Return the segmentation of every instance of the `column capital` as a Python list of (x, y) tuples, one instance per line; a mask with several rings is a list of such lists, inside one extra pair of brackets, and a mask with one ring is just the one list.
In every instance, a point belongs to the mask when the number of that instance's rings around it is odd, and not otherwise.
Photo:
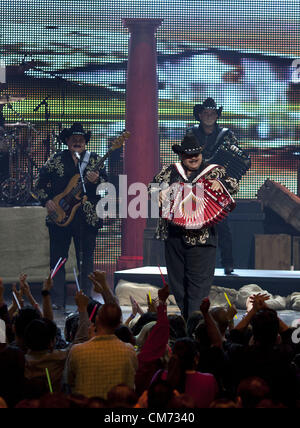
[(124, 26), (128, 28), (130, 32), (148, 31), (152, 30), (153, 32), (162, 24), (163, 20), (162, 18), (123, 18), (122, 21)]

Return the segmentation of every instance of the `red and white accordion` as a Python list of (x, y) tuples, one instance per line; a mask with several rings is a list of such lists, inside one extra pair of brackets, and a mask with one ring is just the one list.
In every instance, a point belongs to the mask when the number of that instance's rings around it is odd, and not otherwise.
[[(219, 181), (223, 188), (223, 193), (211, 190), (212, 183), (204, 177), (220, 165), (209, 165), (194, 179), (192, 183), (186, 182), (182, 182), (174, 183), (170, 188), (169, 198), (163, 202), (161, 209), (161, 216), (169, 221), (176, 226), (180, 226), (186, 229), (200, 229), (206, 226), (211, 226), (223, 220), (235, 207), (235, 202), (221, 181)], [(180, 175), (187, 181), (185, 171), (180, 163), (176, 163), (175, 165)]]

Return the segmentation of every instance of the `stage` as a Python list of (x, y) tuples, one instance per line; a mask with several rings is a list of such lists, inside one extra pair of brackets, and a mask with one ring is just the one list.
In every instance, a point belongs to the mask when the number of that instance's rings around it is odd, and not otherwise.
[[(225, 275), (223, 269), (216, 268), (213, 285), (237, 290), (246, 285), (251, 284), (255, 284), (259, 286), (263, 289), (274, 295), (287, 296), (294, 292), (300, 291), (300, 271), (271, 270), (237, 269), (234, 271), (234, 275)], [(115, 288), (120, 280), (125, 280), (131, 282), (145, 284), (145, 283), (160, 287), (163, 285), (162, 279), (158, 267), (154, 266), (146, 266), (138, 268), (120, 271), (116, 271), (114, 274), (114, 286)], [(167, 280), (167, 269), (162, 267), (162, 272)]]

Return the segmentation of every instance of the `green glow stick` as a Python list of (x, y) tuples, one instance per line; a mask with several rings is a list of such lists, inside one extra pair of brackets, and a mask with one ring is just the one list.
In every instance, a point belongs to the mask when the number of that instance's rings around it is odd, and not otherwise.
[(45, 371), (46, 369), (46, 374), (48, 382), (50, 393), (53, 394), (53, 391), (50, 377), (48, 369), (46, 367)]

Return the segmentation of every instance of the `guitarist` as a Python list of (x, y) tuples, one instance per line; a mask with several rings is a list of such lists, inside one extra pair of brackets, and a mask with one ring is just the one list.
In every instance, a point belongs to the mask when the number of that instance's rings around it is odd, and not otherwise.
[[(60, 135), (61, 143), (67, 145), (67, 149), (55, 154), (44, 164), (39, 173), (35, 188), (36, 194), (40, 202), (48, 211), (46, 222), (49, 231), (50, 243), (50, 268), (53, 269), (60, 257), (67, 258), (73, 237), (76, 253), (77, 263), (80, 274), (80, 286), (84, 293), (89, 295), (90, 287), (88, 276), (93, 270), (93, 258), (98, 230), (102, 228), (104, 222), (96, 215), (96, 206), (100, 198), (96, 194), (97, 186), (103, 182), (107, 181), (107, 175), (104, 168), (97, 172), (92, 171), (97, 163), (101, 158), (95, 153), (90, 153), (86, 149), (91, 137), (91, 132), (86, 132), (81, 124), (77, 122), (69, 128), (64, 129)], [(79, 162), (86, 182), (85, 187), (87, 199), (76, 212), (75, 216), (69, 225), (65, 227), (57, 226), (50, 218), (51, 214), (55, 213), (56, 207), (53, 198), (63, 192), (75, 174), (79, 174)], [(57, 309), (65, 308), (65, 270), (63, 266), (54, 277), (53, 300)]]

